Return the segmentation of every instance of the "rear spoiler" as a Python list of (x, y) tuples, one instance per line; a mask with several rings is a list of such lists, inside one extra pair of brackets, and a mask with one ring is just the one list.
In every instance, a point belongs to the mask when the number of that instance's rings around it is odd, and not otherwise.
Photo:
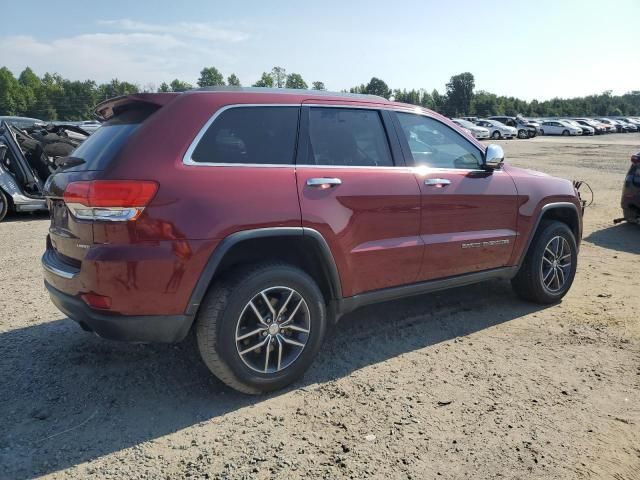
[(181, 94), (172, 92), (170, 93), (146, 93), (127, 95), (115, 97), (104, 101), (97, 105), (94, 111), (97, 117), (104, 121), (108, 120), (120, 112), (134, 105), (139, 104), (153, 105), (161, 107), (171, 102), (177, 96)]

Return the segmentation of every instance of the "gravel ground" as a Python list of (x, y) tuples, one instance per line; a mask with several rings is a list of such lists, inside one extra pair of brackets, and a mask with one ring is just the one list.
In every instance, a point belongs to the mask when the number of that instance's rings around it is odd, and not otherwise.
[(640, 134), (588, 138), (541, 138), (503, 142), (509, 162), (564, 177), (587, 180), (595, 192), (595, 203), (586, 211), (584, 240), (574, 287), (561, 304), (545, 308), (517, 300), (506, 282), (495, 282), (379, 305), (354, 312), (335, 328), (310, 371), (301, 382), (286, 391), (262, 397), (246, 397), (227, 388), (209, 374), (197, 355), (193, 337), (178, 345), (130, 345), (106, 341), (84, 332), (54, 308), (43, 289), (39, 261), (48, 225), (46, 217), (16, 216), (0, 225), (0, 478), (185, 478), (545, 478), (640, 479), (640, 227), (611, 223), (619, 215), (620, 187), (632, 152), (640, 148)]

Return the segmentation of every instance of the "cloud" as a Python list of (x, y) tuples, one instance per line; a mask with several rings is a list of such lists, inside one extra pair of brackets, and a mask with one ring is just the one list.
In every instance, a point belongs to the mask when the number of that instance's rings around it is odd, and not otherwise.
[(1, 62), (17, 74), (28, 65), (41, 75), (47, 72), (55, 72), (71, 79), (94, 79), (101, 83), (116, 78), (131, 81), (143, 85), (150, 83), (158, 84), (177, 78), (194, 83), (202, 67), (212, 64), (229, 73), (237, 66), (235, 57), (229, 46), (248, 39), (250, 35), (236, 30), (217, 28), (209, 24), (182, 22), (164, 25), (139, 22), (128, 19), (100, 21), (103, 26), (115, 31), (82, 34), (45, 41), (30, 35), (0, 37)]
[(127, 31), (141, 32), (162, 33), (212, 41), (233, 42), (240, 42), (251, 38), (248, 33), (238, 30), (219, 28), (208, 23), (186, 22), (179, 22), (171, 24), (153, 24), (125, 18), (126, 19), (108, 20), (102, 20), (98, 22), (101, 25), (108, 26)]

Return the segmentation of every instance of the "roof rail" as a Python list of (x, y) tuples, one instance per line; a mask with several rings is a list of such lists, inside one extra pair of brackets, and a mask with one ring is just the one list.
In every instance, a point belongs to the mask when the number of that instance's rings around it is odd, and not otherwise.
[(281, 94), (304, 95), (351, 98), (360, 99), (366, 99), (386, 102), (389, 100), (381, 96), (365, 94), (360, 94), (341, 92), (334, 92), (322, 90), (301, 89), (279, 88), (251, 87), (214, 86), (186, 90), (185, 93), (194, 92), (237, 92), (258, 93)]

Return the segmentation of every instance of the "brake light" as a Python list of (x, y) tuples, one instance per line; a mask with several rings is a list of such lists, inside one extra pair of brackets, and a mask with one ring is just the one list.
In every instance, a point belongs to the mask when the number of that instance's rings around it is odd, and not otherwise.
[(159, 185), (152, 181), (126, 180), (98, 180), (94, 181), (82, 181), (68, 183), (62, 198), (74, 217), (85, 220), (127, 221), (136, 219), (156, 194)]

